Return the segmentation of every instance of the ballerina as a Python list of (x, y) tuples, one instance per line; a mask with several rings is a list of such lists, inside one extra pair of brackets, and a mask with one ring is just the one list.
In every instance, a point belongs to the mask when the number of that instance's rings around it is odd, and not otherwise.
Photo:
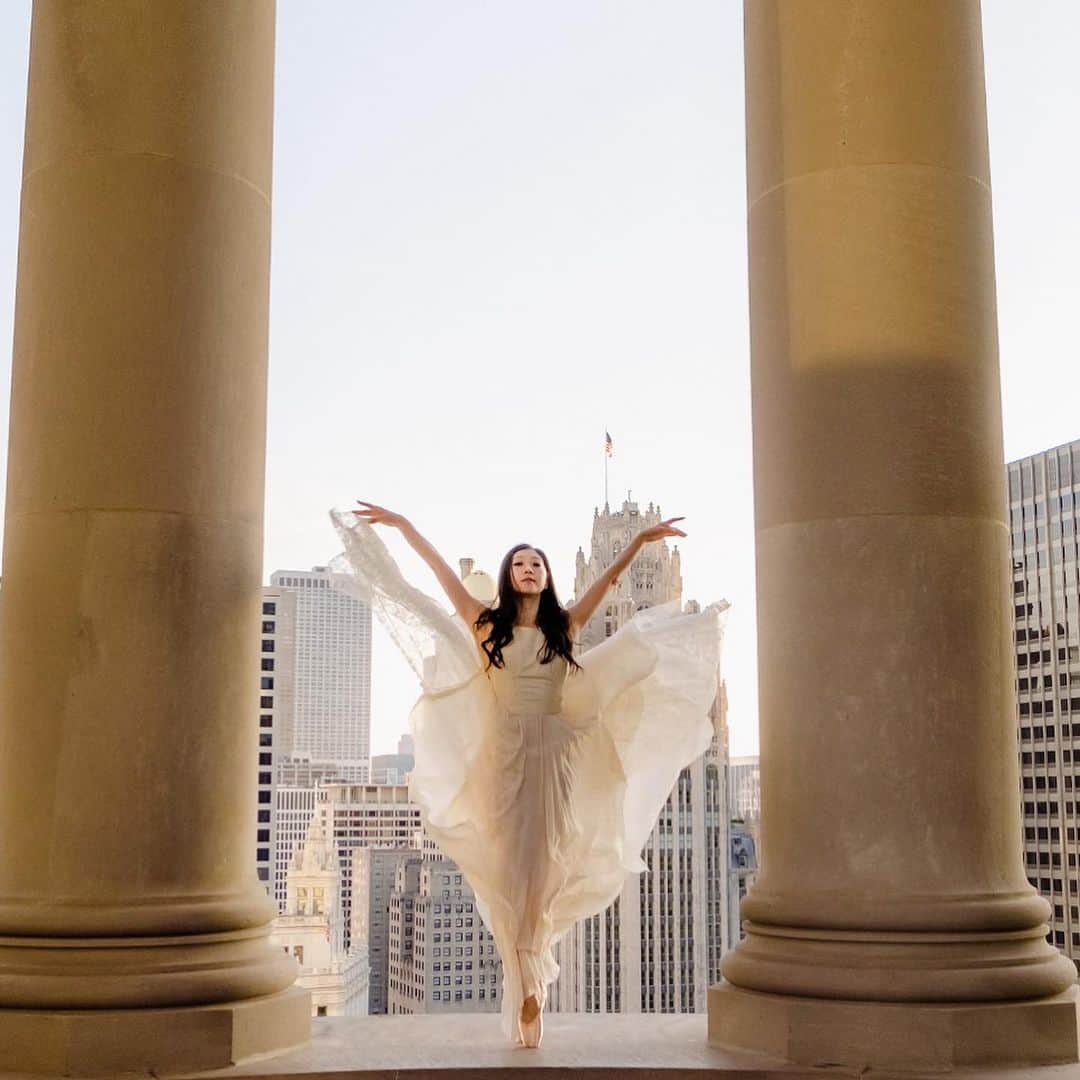
[[(607, 907), (619, 893), (627, 874), (644, 869), (639, 853), (680, 770), (705, 751), (713, 734), (708, 712), (716, 694), (719, 659), (719, 607), (683, 616), (670, 604), (644, 612), (599, 646), (577, 658), (574, 641), (614, 584), (646, 543), (685, 535), (673, 517), (639, 532), (590, 588), (568, 608), (559, 603), (545, 552), (529, 544), (517, 544), (501, 560), (495, 602), (487, 607), (472, 596), (442, 556), (406, 517), (381, 506), (357, 500), (361, 509), (331, 513), (346, 550), (330, 564), (335, 586), (370, 602), (421, 678), (424, 691), (410, 718), (416, 753), (410, 788), (433, 838), (466, 875), (503, 963), (503, 1029), (525, 1047), (540, 1046), (548, 987), (559, 974), (552, 949), (574, 923)], [(371, 525), (395, 528), (432, 570), (457, 613), (455, 618), (404, 581)]]

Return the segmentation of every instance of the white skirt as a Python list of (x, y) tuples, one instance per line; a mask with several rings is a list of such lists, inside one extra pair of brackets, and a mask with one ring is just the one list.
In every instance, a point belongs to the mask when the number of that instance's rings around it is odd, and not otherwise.
[(424, 692), (409, 716), (416, 754), (409, 790), (441, 852), (458, 864), (475, 893), (480, 916), (493, 936), (503, 964), (502, 1026), (507, 1037), (515, 1039), (521, 1004), (530, 994), (545, 1002), (549, 985), (559, 975), (552, 949), (577, 921), (602, 911), (619, 895), (628, 874), (644, 870), (640, 853), (681, 770), (706, 751), (714, 734), (710, 713), (718, 688), (722, 610), (682, 615), (672, 605), (646, 610), (601, 644), (577, 657), (582, 670), (568, 675), (559, 715), (510, 715), (498, 704), (467, 626), (403, 581), (375, 533), (346, 512), (332, 515), (347, 550), (330, 564), (336, 586), (370, 602), (422, 679)]

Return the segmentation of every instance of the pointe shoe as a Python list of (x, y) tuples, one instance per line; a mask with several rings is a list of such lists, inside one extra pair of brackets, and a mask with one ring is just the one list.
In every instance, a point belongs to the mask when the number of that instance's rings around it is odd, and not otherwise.
[[(543, 1034), (543, 1009), (536, 1001), (535, 996), (530, 996), (523, 1005), (519, 1019), (519, 1028), (523, 1045), (527, 1048), (539, 1048)], [(531, 1014), (531, 1019), (525, 1018)]]

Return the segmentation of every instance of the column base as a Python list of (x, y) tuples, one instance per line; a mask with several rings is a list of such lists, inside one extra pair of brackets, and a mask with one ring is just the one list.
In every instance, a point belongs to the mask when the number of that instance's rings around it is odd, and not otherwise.
[(268, 996), (214, 1005), (143, 1009), (66, 1011), (0, 1009), (0, 1072), (28, 1073), (90, 1077), (133, 1073), (201, 1071), (228, 1067), (252, 1056), (298, 1047), (310, 1039), (311, 1003), (310, 992), (294, 987)]
[(1028, 1001), (947, 1004), (887, 1003), (794, 997), (744, 990), (724, 982), (708, 991), (708, 1040), (710, 1045), (767, 1054), (793, 1064), (821, 1067), (834, 1066), (939, 1072), (978, 1066), (1033, 1066), (1080, 1062), (1077, 1006), (1080, 992), (1075, 986), (1056, 996)]

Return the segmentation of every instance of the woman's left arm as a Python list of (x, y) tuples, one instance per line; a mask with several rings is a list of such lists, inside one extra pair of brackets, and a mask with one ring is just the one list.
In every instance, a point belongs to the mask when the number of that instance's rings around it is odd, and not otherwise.
[(584, 626), (601, 603), (610, 588), (646, 544), (669, 537), (686, 537), (686, 532), (674, 527), (674, 523), (685, 519), (681, 517), (674, 517), (635, 534), (630, 543), (588, 589), (579, 600), (568, 608), (572, 631)]

